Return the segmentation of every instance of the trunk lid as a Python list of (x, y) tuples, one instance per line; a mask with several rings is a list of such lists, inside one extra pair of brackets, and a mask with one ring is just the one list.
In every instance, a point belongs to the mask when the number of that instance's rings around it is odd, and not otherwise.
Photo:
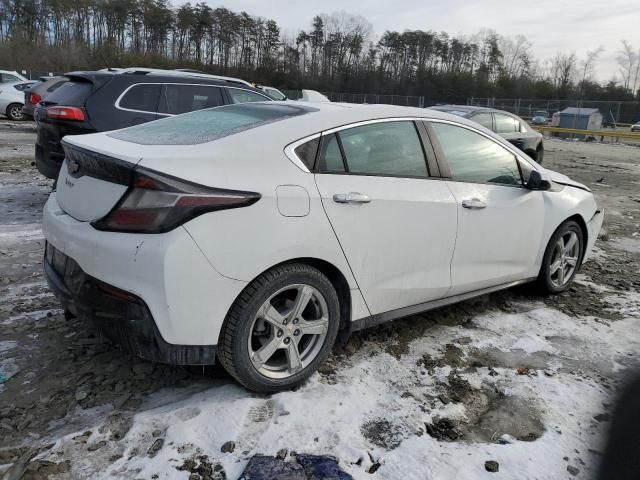
[(58, 177), (56, 190), (58, 203), (63, 211), (77, 220), (89, 222), (99, 219), (107, 215), (123, 196), (129, 187), (134, 169), (141, 159), (135, 145), (109, 138), (104, 133), (78, 136), (66, 136), (62, 142), (65, 153), (65, 158)]

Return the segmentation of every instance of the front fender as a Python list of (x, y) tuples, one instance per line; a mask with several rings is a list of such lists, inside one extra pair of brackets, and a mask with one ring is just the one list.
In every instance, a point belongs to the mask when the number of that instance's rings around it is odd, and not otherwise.
[(587, 234), (585, 252), (585, 258), (588, 257), (596, 239), (602, 223), (600, 218), (600, 225), (594, 224), (589, 228), (590, 223), (597, 211), (597, 204), (594, 195), (589, 191), (583, 190), (582, 188), (565, 185), (559, 185), (557, 189), (543, 192), (543, 196), (545, 207), (545, 226), (540, 247), (535, 264), (535, 276), (539, 270), (547, 245), (551, 237), (558, 227), (568, 219), (572, 217), (579, 216), (587, 228)]

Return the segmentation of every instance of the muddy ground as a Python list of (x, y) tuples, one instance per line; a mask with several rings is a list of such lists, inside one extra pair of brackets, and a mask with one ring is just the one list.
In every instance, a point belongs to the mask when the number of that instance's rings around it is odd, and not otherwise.
[[(117, 446), (130, 430), (135, 415), (157, 405), (153, 392), (170, 390), (175, 401), (234, 384), (220, 368), (190, 369), (147, 363), (131, 357), (105, 342), (89, 327), (73, 319), (67, 320), (47, 288), (41, 269), (44, 241), (41, 230), (41, 210), (53, 183), (38, 175), (33, 162), (34, 125), (27, 123), (0, 122), (0, 472), (26, 478), (82, 478), (86, 475), (73, 468), (78, 454), (66, 454), (54, 446), (59, 439), (74, 432), (73, 447), (89, 456), (103, 454), (105, 464), (116, 462), (125, 452)], [(341, 372), (366, 352), (382, 351), (396, 359), (407, 358), (416, 339), (431, 342), (442, 327), (475, 329), (473, 318), (494, 312), (525, 315), (534, 303), (562, 312), (579, 323), (589, 319), (606, 329), (621, 319), (640, 316), (640, 302), (633, 294), (640, 291), (640, 147), (548, 140), (544, 164), (590, 186), (606, 211), (605, 222), (595, 258), (583, 268), (580, 280), (566, 293), (553, 297), (537, 297), (527, 286), (484, 297), (358, 333), (320, 369), (319, 380), (329, 386), (341, 381)], [(397, 397), (411, 399), (425, 412), (437, 405), (462, 405), (466, 410), (466, 421), (444, 416), (415, 428), (411, 434), (385, 418), (374, 418), (353, 427), (375, 448), (391, 451), (409, 436), (427, 435), (441, 442), (496, 442), (505, 435), (523, 442), (534, 442), (549, 428), (564, 429), (563, 425), (545, 425), (538, 405), (505, 394), (505, 388), (472, 385), (463, 375), (477, 369), (488, 369), (489, 377), (498, 369), (514, 370), (520, 375), (552, 375), (567, 371), (614, 393), (625, 371), (635, 365), (637, 351), (617, 352), (615, 368), (598, 360), (541, 351), (513, 350), (506, 352), (489, 344), (475, 345), (464, 334), (413, 361), (417, 376), (447, 369), (447, 377), (419, 395), (405, 384), (398, 388)], [(584, 470), (583, 464), (597, 458), (601, 440), (594, 441), (593, 454), (573, 455), (568, 473)], [(611, 402), (605, 402), (595, 426), (599, 439), (605, 430), (596, 425), (607, 420), (611, 413)], [(580, 350), (580, 345), (565, 345), (566, 339), (547, 338), (559, 351)], [(374, 475), (381, 464), (370, 455), (362, 468)], [(141, 447), (137, 455), (155, 455), (154, 451)], [(204, 474), (186, 469), (195, 478), (209, 478)], [(58, 458), (41, 460), (50, 449)], [(162, 441), (150, 445), (162, 449)], [(162, 431), (152, 436), (162, 438)]]

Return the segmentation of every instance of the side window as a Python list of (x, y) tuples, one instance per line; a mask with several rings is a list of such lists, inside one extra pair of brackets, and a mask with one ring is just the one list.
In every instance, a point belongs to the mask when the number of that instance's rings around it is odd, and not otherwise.
[(175, 115), (218, 106), (223, 105), (222, 93), (219, 87), (204, 85), (174, 84), (165, 84), (164, 98), (159, 112)]
[(428, 177), (426, 162), (419, 136), (414, 123), (410, 121), (375, 123), (340, 131), (338, 135), (341, 141), (349, 172), (356, 173), (411, 177)]
[(138, 84), (130, 88), (120, 100), (118, 104), (118, 107), (126, 109), (146, 112), (155, 113), (157, 109), (160, 96), (161, 84)]
[(1, 74), (2, 79), (2, 83), (10, 83), (17, 82), (21, 80), (20, 78), (14, 75), (8, 74), (2, 73), (4, 74)]
[(322, 149), (319, 156), (319, 171), (330, 172), (345, 172), (345, 169), (342, 155), (336, 134), (331, 134), (331, 135), (323, 137), (322, 145)]
[(320, 140), (319, 137), (312, 140), (306, 142), (296, 147), (294, 151), (295, 153), (310, 171), (314, 166), (316, 155)]
[(490, 113), (479, 113), (472, 116), (471, 119), (472, 120), (481, 125), (489, 129), (489, 130), (493, 130), (493, 125), (492, 114)]
[(248, 90), (232, 88), (228, 88), (227, 91), (228, 91), (232, 101), (232, 103), (245, 103), (252, 102), (269, 101), (270, 99), (263, 95)]
[(515, 155), (494, 141), (468, 129), (448, 124), (432, 122), (431, 124), (450, 167), (454, 180), (476, 183), (495, 183), (509, 185), (523, 185)]
[(496, 129), (496, 133), (512, 133), (520, 131), (520, 122), (514, 118), (510, 116), (496, 113), (495, 115)]

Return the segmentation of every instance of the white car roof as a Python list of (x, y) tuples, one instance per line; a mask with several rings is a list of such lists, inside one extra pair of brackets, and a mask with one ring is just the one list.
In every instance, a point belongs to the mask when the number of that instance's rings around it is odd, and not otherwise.
[[(304, 115), (264, 125), (259, 129), (243, 132), (237, 135), (248, 135), (255, 134), (257, 130), (263, 131), (267, 135), (276, 135), (283, 139), (288, 138), (289, 142), (324, 131), (349, 124), (378, 119), (397, 118), (427, 118), (451, 120), (477, 128), (478, 124), (470, 120), (443, 112), (423, 108), (399, 106), (382, 104), (359, 104), (328, 102), (308, 102), (298, 101), (294, 103), (308, 107), (311, 111)], [(289, 102), (268, 102), (272, 104), (293, 104)]]
[(16, 71), (4, 70), (0, 70), (0, 73), (4, 73), (8, 74), (15, 75), (21, 78), (26, 79), (26, 77), (25, 77), (21, 74)]
[[(487, 134), (501, 141), (501, 138), (470, 120), (443, 112), (421, 108), (375, 104), (357, 104), (322, 102), (286, 102), (270, 101), (219, 107), (211, 110), (230, 108), (240, 109), (247, 104), (251, 109), (263, 104), (265, 108), (276, 106), (286, 106), (290, 108), (303, 107), (306, 111), (301, 114), (291, 116), (263, 124), (258, 127), (236, 132), (231, 135), (216, 139), (177, 145), (176, 148), (187, 149), (192, 153), (200, 151), (206, 153), (218, 148), (224, 149), (229, 142), (237, 145), (237, 152), (250, 151), (256, 148), (272, 148), (281, 149), (285, 146), (306, 137), (339, 127), (377, 119), (405, 118), (410, 119), (417, 118), (450, 120), (476, 128), (485, 130)], [(136, 142), (113, 140), (128, 129), (86, 135), (65, 137), (66, 142), (90, 149), (97, 147), (114, 148), (118, 150), (128, 150), (127, 156), (135, 151), (134, 157), (168, 153), (167, 144), (143, 144)], [(174, 122), (179, 120), (180, 116), (172, 117)], [(110, 152), (106, 150), (100, 153)]]
[(301, 101), (314, 102), (330, 102), (330, 99), (321, 93), (317, 91), (313, 90), (309, 90), (303, 89), (302, 94)]

